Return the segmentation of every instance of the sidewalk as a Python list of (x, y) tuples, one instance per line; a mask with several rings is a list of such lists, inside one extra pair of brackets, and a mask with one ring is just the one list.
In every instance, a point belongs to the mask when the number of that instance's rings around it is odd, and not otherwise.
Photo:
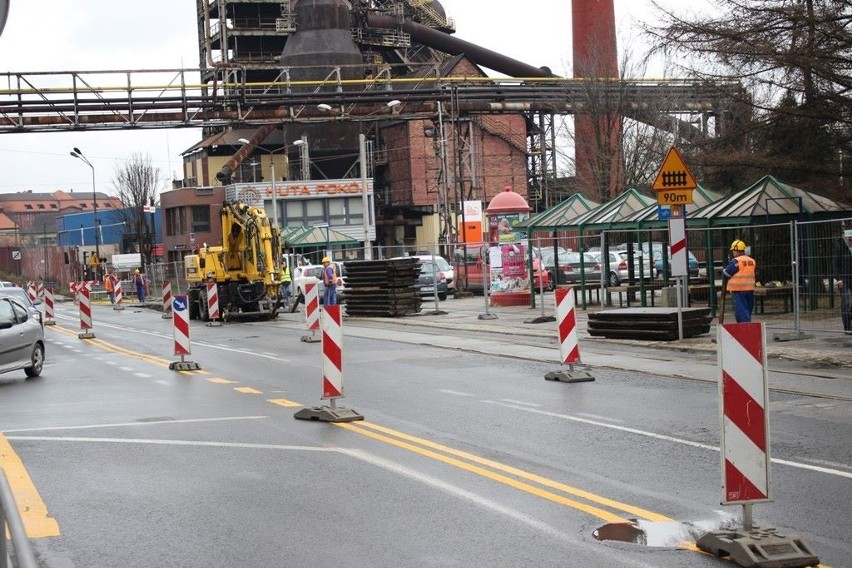
[[(556, 321), (531, 323), (554, 313), (552, 295), (546, 295), (546, 302), (543, 311), (540, 303), (533, 309), (527, 306), (488, 308), (487, 313), (497, 318), (483, 320), (486, 310), (483, 297), (452, 298), (440, 303), (436, 312), (434, 301), (424, 302), (420, 314), (395, 318), (352, 317), (347, 332), (364, 338), (387, 339), (388, 325), (393, 322), (393, 340), (414, 345), (428, 344), (448, 349), (542, 362), (554, 362), (553, 372), (565, 368), (560, 365), (557, 325)], [(716, 327), (713, 323), (708, 334), (679, 341), (654, 341), (609, 339), (590, 336), (587, 332), (588, 314), (601, 309), (575, 310), (582, 363), (595, 376), (602, 368), (718, 383), (718, 373)], [(767, 344), (769, 387), (777, 392), (852, 401), (852, 336), (822, 333), (811, 339), (777, 342), (772, 339), (773, 333), (767, 330)], [(370, 326), (358, 326), (361, 321), (369, 322)]]

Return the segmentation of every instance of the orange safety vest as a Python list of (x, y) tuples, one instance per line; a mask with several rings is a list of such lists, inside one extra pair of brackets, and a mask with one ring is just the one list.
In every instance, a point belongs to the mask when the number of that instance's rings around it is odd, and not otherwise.
[(105, 280), (104, 284), (106, 292), (112, 292), (114, 288), (113, 281), (113, 277), (110, 275), (108, 275)]
[(755, 287), (755, 276), (756, 262), (750, 257), (745, 255), (741, 255), (736, 258), (738, 265), (738, 269), (736, 273), (728, 279), (727, 290), (730, 292), (754, 291)]

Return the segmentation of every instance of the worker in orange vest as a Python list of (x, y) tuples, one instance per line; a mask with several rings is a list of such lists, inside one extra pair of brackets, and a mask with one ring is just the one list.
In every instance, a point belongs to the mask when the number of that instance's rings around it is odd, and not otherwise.
[(727, 281), (726, 290), (731, 293), (735, 316), (737, 323), (746, 323), (751, 321), (751, 317), (754, 307), (754, 294), (756, 278), (756, 263), (754, 259), (745, 253), (746, 245), (742, 240), (734, 240), (731, 245), (730, 250), (732, 254), (732, 259), (723, 270), (723, 274)]

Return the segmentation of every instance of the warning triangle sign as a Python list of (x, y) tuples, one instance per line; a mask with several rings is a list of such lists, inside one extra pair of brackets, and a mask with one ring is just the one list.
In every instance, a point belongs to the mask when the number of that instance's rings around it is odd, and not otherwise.
[(656, 177), (651, 188), (657, 191), (676, 190), (689, 190), (697, 188), (697, 182), (690, 172), (677, 149), (673, 145), (668, 152)]

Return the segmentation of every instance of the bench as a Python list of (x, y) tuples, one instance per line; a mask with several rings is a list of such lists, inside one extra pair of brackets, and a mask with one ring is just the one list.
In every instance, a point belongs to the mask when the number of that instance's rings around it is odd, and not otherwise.
[(783, 285), (781, 286), (764, 286), (756, 287), (754, 292), (755, 298), (755, 302), (758, 313), (765, 314), (765, 300), (770, 299), (779, 298), (783, 299), (784, 313), (792, 312), (793, 300), (793, 286)]
[[(663, 288), (662, 284), (650, 282), (641, 285), (637, 284), (624, 284), (617, 286), (610, 286), (606, 288), (606, 294), (617, 293), (619, 298), (619, 307), (623, 307), (626, 296), (626, 303), (629, 308), (631, 305), (631, 301), (636, 293), (640, 293), (644, 291), (644, 295), (650, 296), (650, 304), (653, 308), (655, 304), (655, 291)], [(641, 304), (645, 305), (645, 297), (639, 300)]]

